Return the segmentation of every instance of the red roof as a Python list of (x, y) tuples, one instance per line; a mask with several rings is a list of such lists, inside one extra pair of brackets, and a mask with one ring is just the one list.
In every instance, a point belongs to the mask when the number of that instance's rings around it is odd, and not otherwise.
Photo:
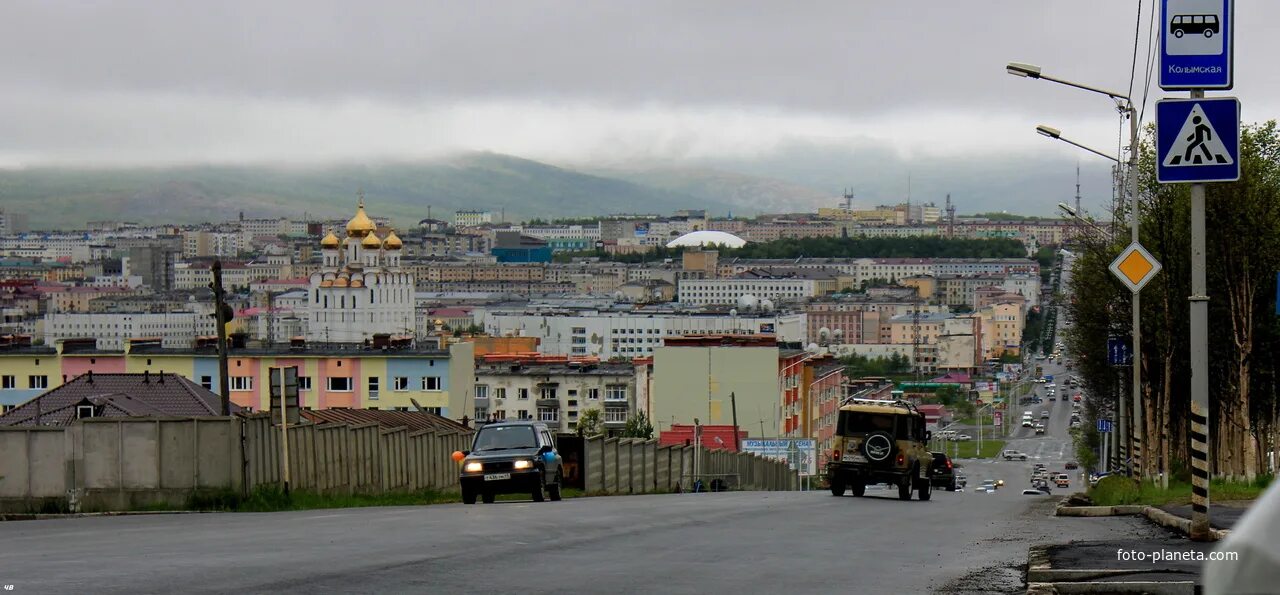
[[(733, 438), (734, 434), (732, 425), (702, 425), (701, 443), (705, 448), (737, 451), (737, 444)], [(692, 444), (695, 425), (673, 424), (670, 430), (663, 431), (659, 434), (658, 441), (659, 446), (682, 446), (687, 443)], [(739, 427), (738, 439), (745, 439), (749, 436), (746, 430)]]

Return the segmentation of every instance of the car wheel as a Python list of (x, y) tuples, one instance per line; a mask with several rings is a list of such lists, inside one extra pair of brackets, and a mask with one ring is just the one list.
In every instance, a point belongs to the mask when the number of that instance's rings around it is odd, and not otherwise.
[(926, 480), (921, 482), (920, 486), (917, 492), (918, 499), (922, 501), (926, 501), (930, 500), (932, 492), (932, 481)]
[(461, 494), (462, 500), (464, 504), (472, 505), (476, 503), (477, 495), (474, 489), (468, 489), (464, 487)]
[(851, 487), (853, 496), (858, 497), (864, 496), (866, 488), (866, 484), (861, 482), (854, 482)]
[(954, 492), (957, 490), (957, 483), (953, 480), (952, 480), (947, 487), (947, 491)]
[(845, 484), (841, 481), (833, 478), (830, 482), (830, 490), (833, 496), (839, 497), (843, 496), (846, 489)]
[(488, 491), (484, 491), (481, 496), (483, 503), (490, 504), (494, 503), (495, 499), (495, 493)]
[(908, 478), (900, 483), (898, 487), (899, 489), (899, 500), (910, 500), (912, 489), (912, 480)]
[(544, 480), (540, 478), (535, 485), (532, 491), (531, 496), (534, 502), (544, 502)]
[(551, 501), (562, 501), (561, 486), (563, 479), (562, 474), (558, 472), (557, 476), (556, 483), (547, 487), (547, 492)]

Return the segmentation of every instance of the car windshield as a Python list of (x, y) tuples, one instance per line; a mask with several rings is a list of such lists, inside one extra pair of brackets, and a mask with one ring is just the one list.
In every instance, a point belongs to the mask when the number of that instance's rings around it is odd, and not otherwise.
[(877, 414), (855, 411), (843, 411), (840, 413), (839, 430), (840, 435), (847, 435), (862, 434), (879, 431), (894, 432), (894, 415)]
[(487, 451), (529, 448), (536, 447), (536, 434), (531, 426), (489, 426), (481, 429), (475, 439), (473, 451)]

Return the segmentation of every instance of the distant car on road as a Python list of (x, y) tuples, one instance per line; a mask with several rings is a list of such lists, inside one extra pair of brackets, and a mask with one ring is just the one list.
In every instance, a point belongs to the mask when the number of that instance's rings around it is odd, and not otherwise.
[(1007, 461), (1015, 460), (1015, 459), (1024, 461), (1028, 458), (1026, 454), (1019, 451), (1013, 450), (1006, 450), (1000, 455)]
[(1040, 417), (1042, 419), (1049, 419), (1050, 417), (1050, 413), (1046, 410), (1047, 411), (1042, 411)]
[(1064, 488), (1069, 487), (1069, 476), (1064, 473), (1059, 473), (1054, 476), (1054, 483), (1059, 487)]
[(1070, 470), (1078, 469), (1078, 463), (1075, 461), (1069, 461), (1065, 464), (1064, 468)]
[(1046, 430), (1044, 424), (1036, 424), (1035, 429), (1034, 427), (1035, 434), (1040, 435), (1044, 434)]
[(462, 499), (465, 504), (475, 504), (478, 495), (485, 503), (493, 503), (497, 494), (521, 493), (531, 495), (534, 502), (543, 502), (545, 493), (553, 501), (561, 500), (562, 473), (560, 456), (556, 450), (554, 438), (546, 425), (539, 422), (514, 420), (487, 424), (476, 433), (471, 450), (454, 453), (454, 458), (461, 463), (460, 482)]
[(1022, 495), (1033, 496), (1042, 496), (1047, 494), (1037, 489), (1031, 489), (1029, 488), (1022, 491)]
[(973, 440), (971, 436), (967, 434), (957, 434), (953, 440), (958, 441), (968, 441)]

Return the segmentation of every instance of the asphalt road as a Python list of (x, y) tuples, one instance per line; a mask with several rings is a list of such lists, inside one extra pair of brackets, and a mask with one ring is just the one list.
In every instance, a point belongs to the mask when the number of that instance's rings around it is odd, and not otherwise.
[[(992, 494), (935, 492), (932, 502), (900, 501), (888, 490), (869, 489), (867, 497), (833, 497), (828, 492), (685, 494), (573, 499), (557, 503), (508, 503), (284, 512), (103, 517), (0, 523), (0, 584), (14, 584), (14, 593), (166, 593), (170, 592), (423, 593), (828, 593), (1017, 592), (1029, 544), (1063, 540), (1121, 538), (1150, 528), (1133, 519), (1117, 518), (1089, 522), (1048, 516), (1056, 498), (1022, 496), (1013, 485)], [(1031, 463), (969, 463), (970, 476), (1023, 477)]]

